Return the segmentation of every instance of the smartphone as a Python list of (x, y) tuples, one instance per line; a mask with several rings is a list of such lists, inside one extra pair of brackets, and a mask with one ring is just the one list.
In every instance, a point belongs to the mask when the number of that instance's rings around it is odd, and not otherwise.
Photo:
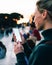
[(22, 41), (21, 36), (18, 28), (13, 28), (13, 34), (15, 34), (16, 38), (16, 42), (20, 41), (21, 43)]

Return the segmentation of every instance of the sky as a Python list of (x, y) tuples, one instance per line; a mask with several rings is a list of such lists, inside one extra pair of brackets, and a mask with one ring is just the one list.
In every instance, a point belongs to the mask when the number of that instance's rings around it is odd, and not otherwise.
[(30, 15), (34, 12), (35, 8), (35, 4), (37, 0), (0, 0), (0, 13), (11, 13), (16, 12), (21, 14), (25, 16), (23, 17), (27, 19), (28, 18), (29, 18)]

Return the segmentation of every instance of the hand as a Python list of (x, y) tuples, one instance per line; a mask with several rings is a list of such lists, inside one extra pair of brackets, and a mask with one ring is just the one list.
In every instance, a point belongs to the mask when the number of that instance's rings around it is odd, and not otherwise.
[(24, 44), (26, 40), (25, 40), (24, 36), (20, 33), (22, 41), (22, 44)]
[[(25, 39), (21, 33), (20, 33), (22, 41), (21, 44), (24, 44), (25, 43)], [(16, 38), (15, 34), (13, 34), (14, 41), (15, 43), (17, 39)]]
[(15, 54), (22, 53), (20, 52), (24, 52), (24, 50), (23, 45), (19, 42), (18, 42), (14, 44), (14, 50)]

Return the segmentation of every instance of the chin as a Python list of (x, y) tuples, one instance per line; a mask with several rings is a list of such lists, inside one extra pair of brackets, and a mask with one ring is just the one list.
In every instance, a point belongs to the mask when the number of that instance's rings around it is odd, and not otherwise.
[(39, 30), (41, 28), (37, 26), (36, 29)]

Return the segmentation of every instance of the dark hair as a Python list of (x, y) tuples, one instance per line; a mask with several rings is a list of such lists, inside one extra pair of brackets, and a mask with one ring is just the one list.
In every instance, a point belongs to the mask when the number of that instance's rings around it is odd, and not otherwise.
[(47, 10), (48, 14), (50, 19), (52, 20), (52, 0), (39, 0), (36, 4), (38, 9), (41, 13), (45, 10)]

